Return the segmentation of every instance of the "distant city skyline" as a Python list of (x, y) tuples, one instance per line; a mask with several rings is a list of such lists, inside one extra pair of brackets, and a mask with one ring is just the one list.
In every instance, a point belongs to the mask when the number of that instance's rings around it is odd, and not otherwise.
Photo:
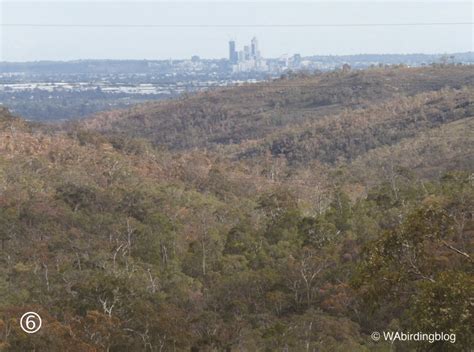
[(249, 39), (257, 37), (266, 58), (297, 54), (304, 56), (319, 55), (347, 55), (367, 53), (448, 53), (473, 51), (473, 6), (471, 2), (434, 1), (430, 2), (386, 2), (382, 1), (360, 2), (267, 2), (155, 2), (91, 2), (69, 1), (62, 2), (26, 1), (3, 1), (0, 6), (0, 61), (66, 60), (87, 59), (188, 59), (195, 55), (205, 58), (229, 58), (228, 41), (233, 40), (239, 45), (248, 45)]

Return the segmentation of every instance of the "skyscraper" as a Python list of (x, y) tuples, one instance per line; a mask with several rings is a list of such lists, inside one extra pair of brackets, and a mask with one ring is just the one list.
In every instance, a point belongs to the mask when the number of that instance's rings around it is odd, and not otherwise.
[(244, 47), (244, 56), (245, 60), (250, 60), (251, 56), (250, 46), (246, 45)]
[(236, 41), (233, 40), (229, 41), (229, 61), (234, 64), (237, 63), (238, 59), (238, 55), (235, 48), (235, 42)]
[(258, 46), (258, 42), (256, 37), (253, 37), (251, 41), (251, 57), (254, 59), (259, 59), (260, 54), (259, 53)]
[(258, 42), (256, 37), (253, 37), (249, 45), (244, 45), (242, 50), (237, 52), (236, 49), (235, 41), (229, 41), (229, 62), (231, 66), (233, 72), (244, 72), (259, 71), (264, 72), (268, 71), (268, 66), (266, 60), (262, 59), (258, 46)]

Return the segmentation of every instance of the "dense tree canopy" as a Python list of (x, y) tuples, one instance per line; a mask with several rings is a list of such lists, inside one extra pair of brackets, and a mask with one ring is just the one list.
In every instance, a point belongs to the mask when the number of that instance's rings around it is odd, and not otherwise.
[[(467, 135), (473, 126), (471, 73), (467, 69), (414, 71), (433, 75), (412, 86), (408, 69), (304, 77), (266, 85), (259, 99), (275, 99), (271, 106), (290, 106), (299, 95), (309, 104), (294, 114), (341, 102), (337, 112), (303, 124), (286, 110), (270, 113), (280, 127), (253, 144), (251, 135), (233, 144), (210, 147), (199, 131), (214, 127), (232, 133), (231, 113), (218, 104), (234, 103), (231, 90), (215, 95), (215, 105), (205, 105), (196, 97), (179, 100), (158, 108), (171, 115), (165, 132), (173, 139), (183, 130), (174, 130), (175, 117), (199, 105), (198, 118), (183, 124), (185, 131), (178, 151), (144, 134), (111, 133), (78, 126), (57, 127), (32, 125), (0, 109), (0, 351), (373, 351), (466, 351), (474, 345), (473, 279), (474, 189), (471, 139)], [(371, 331), (455, 332), (457, 342), (372, 342)], [(36, 334), (26, 335), (18, 325), (20, 315), (33, 310), (43, 317), (43, 328)], [(301, 92), (297, 83), (311, 84), (313, 79), (329, 89)], [(383, 85), (386, 80), (399, 84), (400, 97)], [(247, 106), (242, 108), (232, 119), (245, 118)], [(455, 87), (451, 74), (469, 87)], [(153, 130), (155, 122), (146, 118), (141, 123)], [(255, 134), (267, 124), (257, 120)], [(247, 94), (245, 86), (234, 94)]]

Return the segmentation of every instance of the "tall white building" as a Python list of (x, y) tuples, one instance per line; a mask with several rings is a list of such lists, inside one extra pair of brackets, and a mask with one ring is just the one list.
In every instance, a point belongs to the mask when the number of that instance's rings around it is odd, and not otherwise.
[(258, 48), (258, 41), (256, 37), (253, 37), (251, 41), (251, 57), (256, 60), (260, 59), (260, 52)]
[(233, 62), (232, 68), (233, 72), (238, 72), (261, 71), (268, 71), (268, 66), (265, 60), (262, 60), (258, 45), (258, 41), (256, 37), (253, 37), (249, 45), (245, 45), (242, 50), (238, 52), (238, 58), (237, 63)]

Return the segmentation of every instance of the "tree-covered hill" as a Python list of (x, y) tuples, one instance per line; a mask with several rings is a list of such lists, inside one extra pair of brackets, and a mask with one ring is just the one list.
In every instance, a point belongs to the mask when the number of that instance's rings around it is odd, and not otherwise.
[(251, 84), (240, 87), (215, 90), (175, 100), (140, 105), (128, 110), (107, 112), (85, 121), (84, 125), (90, 128), (107, 132), (114, 132), (146, 138), (156, 144), (175, 149), (183, 149), (195, 147), (215, 147), (221, 145), (238, 144), (248, 141), (259, 140), (283, 128), (292, 129), (302, 125), (316, 123), (322, 118), (338, 117), (342, 113), (362, 109), (371, 109), (373, 104), (379, 105), (386, 103), (388, 109), (394, 108), (402, 98), (410, 98), (422, 93), (437, 92), (443, 89), (457, 90), (474, 85), (474, 69), (470, 66), (449, 66), (447, 67), (413, 68), (393, 68), (346, 72), (334, 72), (318, 75), (288, 77), (268, 83)]
[[(468, 351), (474, 343), (473, 276), (474, 225), (473, 70), (467, 66), (438, 68), (373, 70), (291, 78), (268, 83), (217, 91), (98, 116), (79, 125), (59, 126), (33, 125), (0, 109), (0, 351), (415, 351)], [(394, 331), (456, 334), (456, 342), (374, 342), (370, 336), (373, 331)], [(36, 311), (43, 319), (43, 326), (37, 334), (27, 335), (18, 326), (19, 317), (26, 311)]]

